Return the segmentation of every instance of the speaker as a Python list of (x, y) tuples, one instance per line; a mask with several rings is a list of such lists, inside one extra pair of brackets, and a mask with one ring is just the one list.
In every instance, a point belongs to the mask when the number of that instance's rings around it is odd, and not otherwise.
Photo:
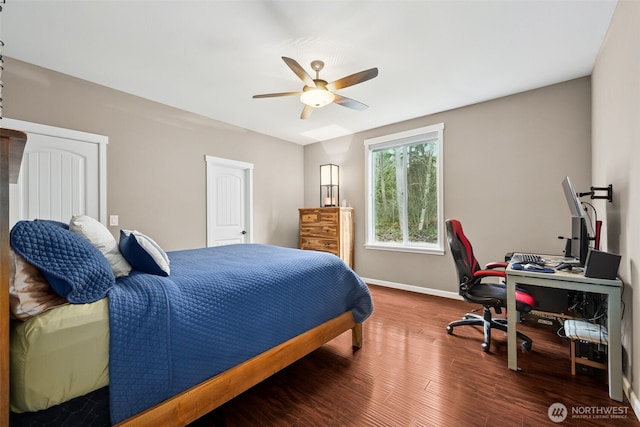
[(590, 248), (585, 263), (585, 277), (605, 279), (616, 279), (621, 257), (620, 255), (599, 251)]

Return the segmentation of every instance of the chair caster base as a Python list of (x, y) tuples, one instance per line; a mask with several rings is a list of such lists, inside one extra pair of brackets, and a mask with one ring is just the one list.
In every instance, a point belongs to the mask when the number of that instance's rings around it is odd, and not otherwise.
[[(487, 308), (483, 316), (480, 316), (472, 313), (468, 313), (460, 320), (453, 321), (447, 325), (445, 329), (449, 335), (453, 334), (454, 327), (469, 325), (484, 327), (484, 341), (481, 345), (482, 350), (487, 353), (490, 353), (491, 334), (491, 330), (497, 329), (507, 333), (507, 320), (504, 318), (492, 318), (490, 312)], [(522, 340), (522, 351), (529, 351), (532, 347), (532, 343), (531, 339), (521, 332), (516, 332), (518, 340)]]

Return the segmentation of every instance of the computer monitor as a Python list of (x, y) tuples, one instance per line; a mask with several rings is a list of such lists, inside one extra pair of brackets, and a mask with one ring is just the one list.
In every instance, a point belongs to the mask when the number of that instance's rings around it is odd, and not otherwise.
[(590, 240), (587, 229), (586, 220), (584, 217), (572, 217), (572, 227), (570, 249), (568, 244), (567, 246), (568, 252), (565, 256), (576, 258), (579, 262), (579, 266), (584, 266), (588, 253)]
[(571, 214), (571, 237), (567, 242), (564, 256), (574, 258), (579, 262), (579, 265), (584, 266), (588, 252), (590, 239), (589, 237), (587, 221), (581, 210), (581, 204), (568, 176), (562, 182), (563, 191)]
[(567, 175), (562, 182), (562, 186), (567, 203), (572, 216), (573, 217), (584, 217), (581, 209), (581, 204), (577, 196), (577, 194), (574, 190), (569, 177)]

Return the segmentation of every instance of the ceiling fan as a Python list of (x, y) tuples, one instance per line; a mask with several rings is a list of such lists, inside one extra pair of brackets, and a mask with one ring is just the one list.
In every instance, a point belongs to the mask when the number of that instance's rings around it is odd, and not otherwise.
[(307, 72), (293, 59), (286, 57), (281, 57), (291, 70), (306, 84), (301, 91), (254, 95), (253, 98), (263, 98), (287, 96), (300, 96), (300, 100), (305, 104), (300, 119), (307, 119), (315, 108), (320, 108), (333, 102), (340, 105), (357, 110), (363, 110), (369, 107), (358, 101), (334, 93), (334, 91), (370, 80), (378, 75), (378, 68), (373, 68), (356, 73), (339, 79), (330, 83), (319, 78), (319, 73), (324, 67), (324, 61), (316, 60), (311, 62), (311, 67), (316, 73), (316, 79), (311, 78)]

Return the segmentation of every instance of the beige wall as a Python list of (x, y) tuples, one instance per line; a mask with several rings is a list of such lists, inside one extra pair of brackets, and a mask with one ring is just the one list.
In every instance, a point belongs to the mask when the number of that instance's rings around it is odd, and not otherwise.
[(499, 259), (509, 250), (527, 250), (539, 252), (559, 252), (563, 245), (555, 236), (567, 233), (569, 226), (567, 208), (559, 185), (565, 175), (571, 176), (577, 189), (591, 186), (590, 119), (590, 78), (585, 78), (400, 123), (342, 138), (303, 147), (242, 129), (8, 58), (4, 75), (5, 116), (12, 118), (107, 135), (110, 141), (108, 148), (108, 213), (120, 215), (120, 226), (111, 228), (115, 235), (120, 228), (136, 228), (149, 234), (169, 250), (204, 246), (206, 242), (205, 183), (205, 155), (212, 155), (255, 164), (255, 241), (293, 247), (297, 246), (298, 207), (319, 206), (319, 165), (330, 161), (341, 165), (341, 197), (356, 209), (356, 270), (361, 276), (379, 281), (457, 293), (453, 264), (448, 253), (444, 256), (364, 250), (364, 139), (440, 122), (445, 122), (444, 162), (445, 216), (461, 219), (481, 262)]
[[(254, 241), (297, 248), (297, 209), (303, 202), (303, 150), (301, 146), (239, 128), (15, 60), (6, 59), (3, 75), (4, 117), (105, 135), (109, 137), (107, 152), (108, 188), (107, 205), (109, 214), (119, 214), (120, 227), (110, 227), (116, 236), (120, 228), (135, 228), (150, 235), (167, 250), (206, 246), (205, 154), (254, 164)], [(213, 87), (210, 102), (215, 102)]]
[(608, 32), (596, 62), (593, 73), (593, 185), (613, 185), (613, 203), (598, 203), (606, 226), (603, 236), (606, 251), (622, 254), (619, 274), (625, 285), (624, 294), (623, 331), (623, 364), (626, 380), (631, 383), (635, 414), (640, 414), (637, 397), (640, 392), (640, 342), (635, 334), (638, 330), (638, 317), (640, 313), (640, 291), (635, 290), (640, 278), (640, 168), (636, 165), (640, 158), (640, 1), (619, 1)]
[(441, 291), (458, 293), (454, 266), (447, 247), (446, 256), (405, 253), (364, 249), (365, 223), (364, 139), (437, 123), (444, 122), (444, 218), (460, 218), (481, 263), (502, 259), (507, 251), (518, 250), (560, 254), (564, 245), (556, 237), (568, 233), (570, 226), (569, 212), (561, 188), (561, 182), (566, 175), (570, 176), (577, 191), (584, 191), (591, 186), (591, 103), (590, 79), (586, 77), (535, 90), (376, 129), (326, 142), (305, 146), (305, 206), (319, 206), (319, 165), (330, 162), (340, 165), (341, 179), (340, 195), (356, 210), (356, 240), (355, 269), (363, 277), (402, 286), (429, 288), (429, 292), (437, 293)]

